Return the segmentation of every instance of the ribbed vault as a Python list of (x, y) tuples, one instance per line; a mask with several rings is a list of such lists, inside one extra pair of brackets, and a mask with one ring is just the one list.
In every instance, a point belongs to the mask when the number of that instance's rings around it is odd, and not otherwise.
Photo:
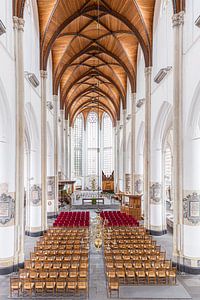
[[(92, 110), (105, 111), (109, 113), (114, 122), (119, 118), (121, 101), (123, 108), (126, 108), (126, 101), (127, 79), (129, 79), (132, 92), (135, 92), (136, 86), (136, 72), (137, 50), (139, 43), (143, 51), (146, 66), (150, 66), (152, 62), (152, 31), (154, 8), (155, 0), (75, 0), (71, 1), (67, 0), (37, 0), (40, 26), (40, 66), (42, 70), (46, 70), (48, 57), (51, 51), (53, 60), (53, 92), (57, 95), (60, 88), (61, 107), (66, 110), (66, 115), (73, 123), (73, 118), (80, 112), (88, 112)], [(22, 18), (25, 0), (13, 0), (13, 14)], [(174, 12), (178, 12), (184, 8), (184, 0), (173, 0)]]

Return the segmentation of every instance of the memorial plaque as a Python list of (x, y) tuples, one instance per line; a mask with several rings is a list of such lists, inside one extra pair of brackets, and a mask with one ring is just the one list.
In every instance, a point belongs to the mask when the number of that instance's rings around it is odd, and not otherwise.
[(5, 224), (11, 220), (13, 217), (14, 219), (14, 210), (15, 206), (14, 204), (14, 200), (11, 196), (4, 193), (0, 195), (0, 223), (4, 225)]
[(41, 199), (41, 189), (39, 185), (33, 185), (31, 188), (31, 201), (34, 206), (36, 206), (40, 205)]

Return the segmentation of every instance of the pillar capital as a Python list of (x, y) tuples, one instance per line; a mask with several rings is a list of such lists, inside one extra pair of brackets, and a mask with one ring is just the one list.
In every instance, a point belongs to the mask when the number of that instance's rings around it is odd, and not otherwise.
[(20, 18), (18, 18), (18, 30), (20, 31), (24, 31), (24, 26), (25, 22), (24, 19)]
[(40, 70), (40, 74), (41, 78), (42, 78), (46, 79), (47, 77), (47, 71), (45, 70)]
[(20, 19), (16, 16), (13, 16), (13, 29), (18, 29), (18, 23), (19, 25), (18, 19)]
[(174, 27), (179, 26), (184, 24), (184, 11), (180, 11), (182, 12), (177, 13), (172, 16), (172, 26)]
[(144, 71), (146, 76), (151, 75), (152, 71), (152, 67), (150, 66), (147, 67), (146, 66)]

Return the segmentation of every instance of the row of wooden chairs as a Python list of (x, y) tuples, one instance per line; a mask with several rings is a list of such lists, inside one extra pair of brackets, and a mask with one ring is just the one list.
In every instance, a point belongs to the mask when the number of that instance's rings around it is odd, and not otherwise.
[(120, 269), (112, 268), (114, 269), (109, 269), (106, 273), (107, 278), (108, 282), (111, 279), (117, 279), (120, 285), (121, 284), (162, 284), (175, 285), (176, 283), (176, 268), (172, 268), (168, 269), (162, 268), (158, 269), (152, 268), (145, 270), (147, 269), (141, 269), (135, 270), (134, 268), (125, 270), (124, 269)]
[(64, 228), (57, 228), (50, 228), (44, 236), (38, 241), (33, 253), (30, 254), (30, 259), (25, 260), (25, 267), (19, 271), (18, 276), (11, 277), (10, 282), (10, 293), (12, 297), (14, 293), (16, 293), (21, 296), (42, 294), (43, 295), (47, 293), (71, 293), (76, 294), (83, 293), (88, 296), (89, 249), (89, 245), (88, 241), (89, 233), (88, 229), (81, 229), (81, 232), (77, 229), (73, 230), (69, 229), (70, 233), (66, 240), (63, 234), (69, 232)]
[(161, 247), (156, 244), (156, 243), (146, 230), (142, 230), (139, 226), (139, 228), (109, 229), (105, 229), (104, 234), (104, 253), (105, 275), (106, 273), (108, 292), (112, 293), (112, 283), (113, 285), (114, 291), (117, 291), (116, 287), (121, 284), (176, 284), (176, 268), (173, 268), (171, 261), (166, 259), (166, 251), (161, 251)]
[(10, 277), (10, 297), (16, 296), (34, 296), (32, 295), (39, 296), (37, 295), (46, 296), (49, 292), (51, 295), (58, 294), (64, 294), (66, 293), (72, 296), (84, 294), (88, 297), (88, 280), (85, 278), (59, 278), (55, 279), (49, 278), (44, 279), (40, 278), (33, 279), (27, 278), (23, 279), (19, 279), (19, 277)]

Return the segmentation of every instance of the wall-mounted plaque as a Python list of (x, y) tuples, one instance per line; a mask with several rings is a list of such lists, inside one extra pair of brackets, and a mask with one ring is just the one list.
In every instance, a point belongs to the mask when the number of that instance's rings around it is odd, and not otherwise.
[(143, 191), (143, 182), (141, 178), (140, 178), (136, 180), (135, 185), (135, 191), (137, 194), (141, 194)]
[(160, 203), (161, 200), (162, 188), (161, 184), (157, 182), (155, 182), (150, 188), (150, 197), (152, 202), (156, 203)]
[(54, 200), (55, 198), (55, 177), (53, 176), (49, 176), (47, 179), (47, 199), (50, 200)]
[(4, 225), (5, 224), (11, 220), (14, 216), (15, 205), (14, 200), (11, 196), (4, 193), (0, 195), (0, 223)]
[(195, 225), (196, 224), (200, 222), (200, 195), (196, 193), (194, 193), (187, 195), (183, 200), (183, 215), (184, 219), (191, 223)]
[(33, 205), (36, 206), (40, 205), (41, 199), (41, 188), (40, 186), (35, 184), (35, 185), (32, 186), (30, 190), (31, 192), (30, 198)]

